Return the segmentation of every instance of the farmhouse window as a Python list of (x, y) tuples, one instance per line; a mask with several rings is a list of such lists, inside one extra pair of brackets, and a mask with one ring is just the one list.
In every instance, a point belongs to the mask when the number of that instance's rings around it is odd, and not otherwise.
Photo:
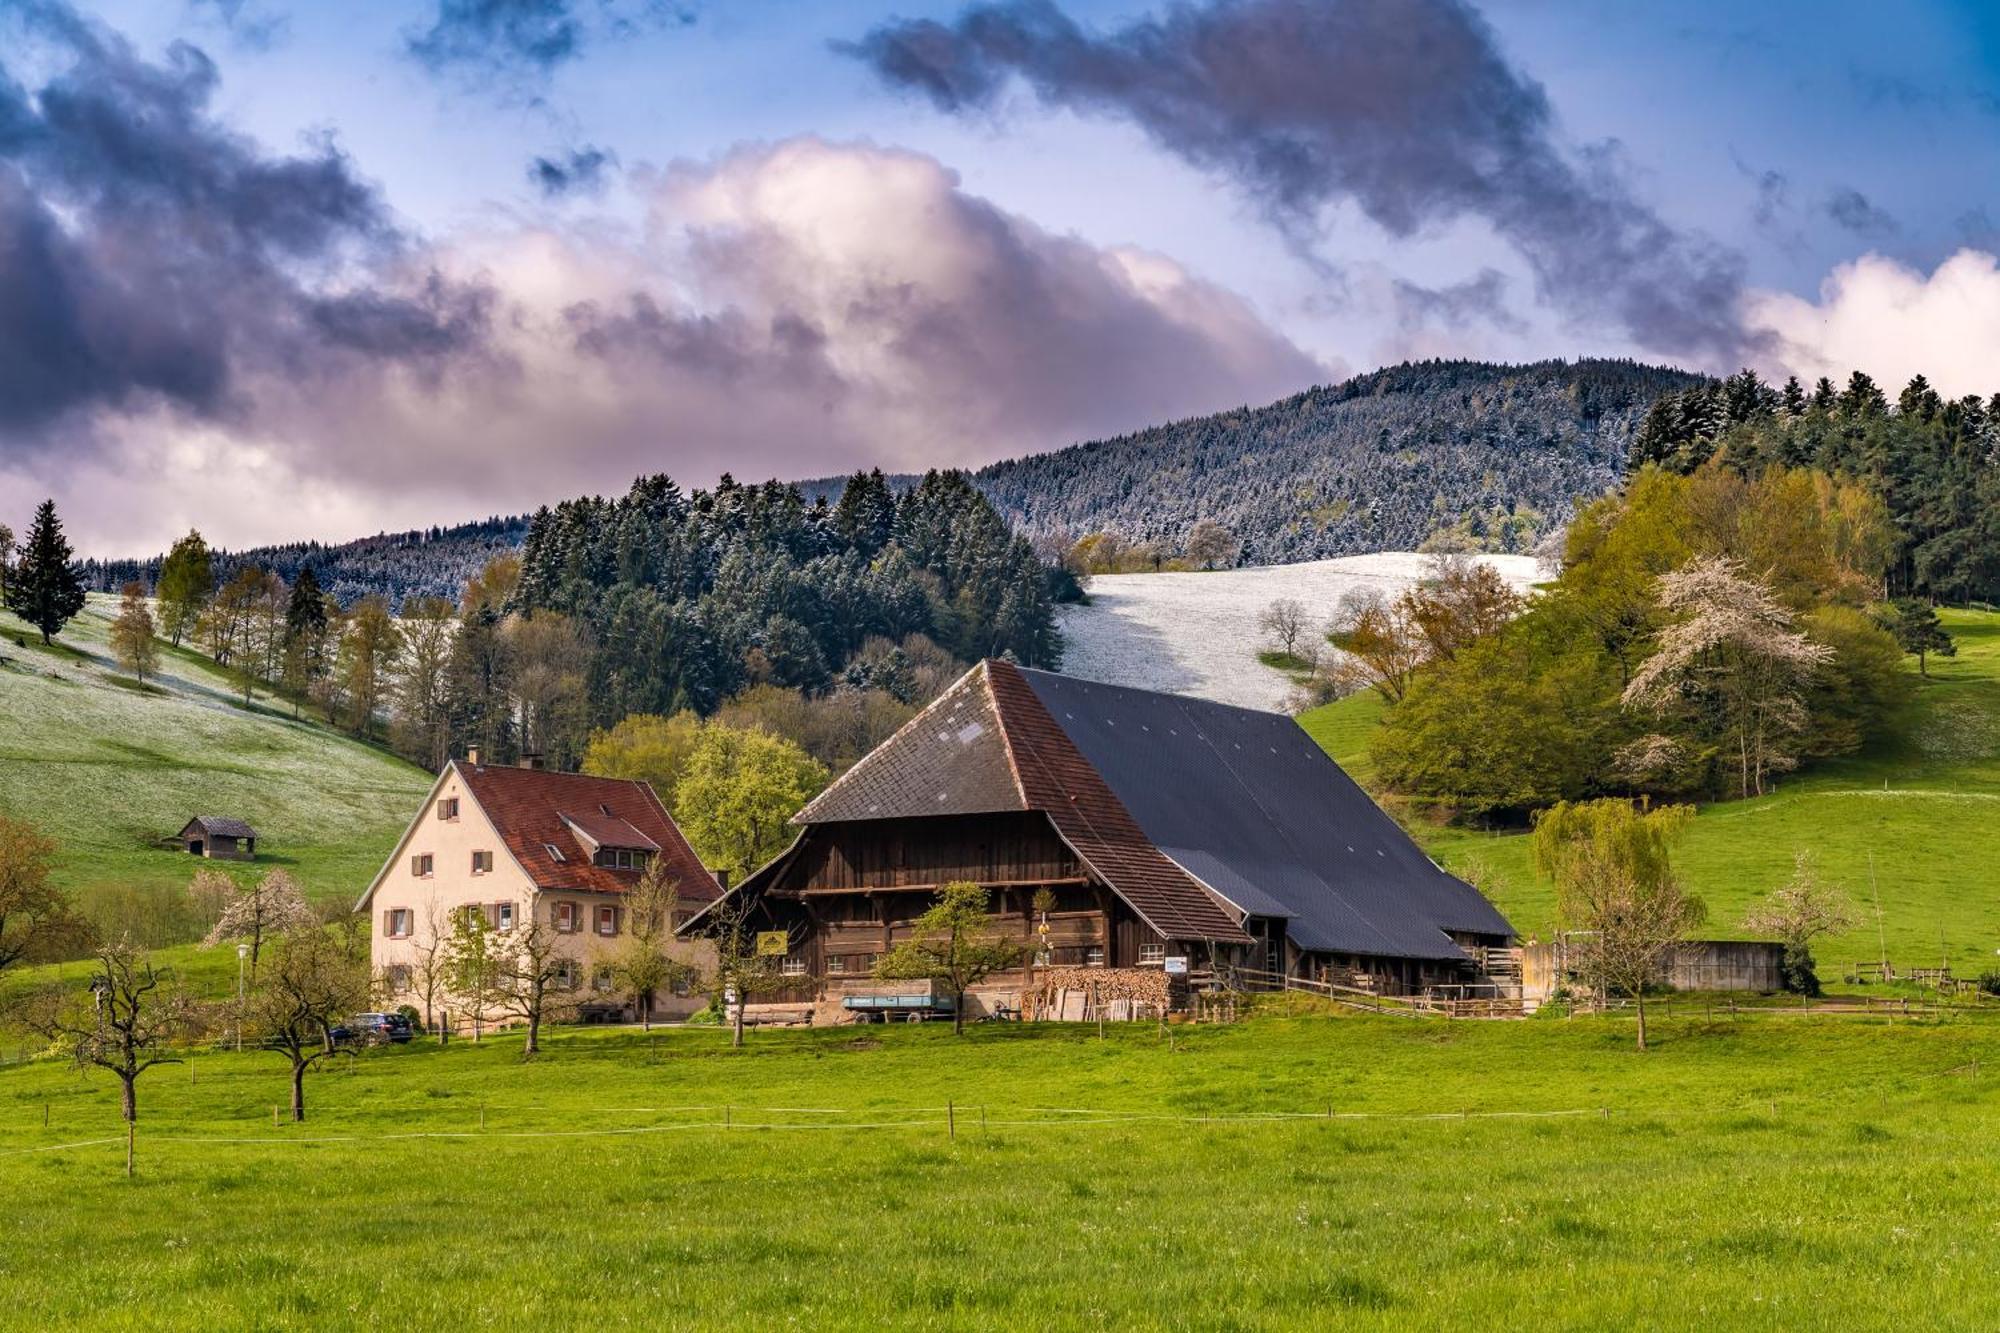
[(1091, 967), (1101, 967), (1105, 965), (1105, 951), (1103, 945), (1092, 945), (1087, 948), (1085, 954), (1085, 965)]
[(848, 955), (835, 954), (827, 956), (827, 971), (829, 975), (844, 975), (848, 970)]
[(429, 878), (433, 876), (434, 870), (434, 858), (432, 854), (426, 853), (413, 856), (411, 860), (412, 875), (421, 878)]
[(606, 868), (645, 870), (647, 861), (647, 853), (638, 850), (608, 847), (599, 849), (594, 857), (595, 865)]
[(494, 905), (494, 924), (496, 929), (502, 931), (510, 930), (514, 927), (515, 911), (515, 904), (511, 902), (502, 902)]
[(612, 936), (618, 934), (618, 908), (610, 905), (599, 905), (596, 910), (596, 933), (602, 936)]
[(471, 854), (471, 872), (475, 875), (481, 875), (491, 873), (493, 868), (493, 852), (489, 850), (474, 850)]
[(552, 981), (553, 988), (568, 991), (576, 990), (579, 984), (576, 963), (565, 960), (558, 963)]
[(573, 933), (580, 929), (580, 921), (578, 905), (574, 902), (562, 901), (554, 905), (554, 924), (557, 931), (565, 933)]
[(438, 816), (441, 821), (454, 822), (459, 819), (459, 800), (455, 798), (440, 799), (437, 804)]
[(601, 994), (611, 992), (614, 988), (614, 973), (610, 967), (599, 967), (594, 970), (591, 983), (593, 991)]
[(385, 970), (385, 980), (388, 991), (393, 995), (403, 995), (410, 992), (412, 981), (412, 968), (408, 965), (397, 964), (388, 966)]
[(1138, 960), (1140, 964), (1163, 964), (1165, 955), (1165, 947), (1163, 942), (1140, 943), (1138, 950)]
[(384, 912), (384, 935), (389, 938), (408, 938), (411, 933), (413, 914), (409, 908), (392, 908)]
[(781, 961), (781, 976), (803, 976), (806, 972), (806, 959), (800, 955), (785, 955)]

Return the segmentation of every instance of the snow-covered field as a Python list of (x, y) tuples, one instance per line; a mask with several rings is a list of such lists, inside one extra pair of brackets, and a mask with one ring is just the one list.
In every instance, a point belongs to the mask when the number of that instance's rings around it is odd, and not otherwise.
[[(1098, 575), (1089, 582), (1090, 605), (1062, 608), (1061, 624), (1067, 639), (1063, 672), (1087, 679), (1187, 694), (1244, 706), (1280, 710), (1292, 685), (1284, 674), (1259, 662), (1257, 654), (1271, 646), (1257, 624), (1260, 613), (1275, 600), (1288, 597), (1303, 603), (1315, 627), (1330, 619), (1345, 592), (1369, 586), (1391, 597), (1424, 575), (1433, 558), (1415, 553), (1388, 552), (1303, 563), (1212, 572)], [(1517, 588), (1526, 589), (1537, 577), (1535, 559), (1524, 556), (1481, 556)]]

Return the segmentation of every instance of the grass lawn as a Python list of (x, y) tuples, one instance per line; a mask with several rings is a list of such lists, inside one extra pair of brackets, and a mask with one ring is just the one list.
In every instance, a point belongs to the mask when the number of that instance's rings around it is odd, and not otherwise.
[(196, 813), (240, 816), (262, 832), (257, 867), (226, 867), (240, 876), (278, 865), (293, 871), (318, 900), (354, 896), (378, 870), (430, 780), (418, 769), (382, 751), (289, 716), (287, 709), (260, 694), (248, 710), (230, 681), (199, 655), (161, 645), (161, 673), (143, 687), (120, 672), (107, 644), (117, 599), (97, 595), (49, 649), (20, 621), (0, 613), (0, 811), (30, 820), (61, 843), (56, 879), (90, 909), (143, 919), (147, 905), (183, 888), (195, 869), (190, 857), (159, 845)]
[[(1992, 868), (1994, 833), (2000, 829), (2000, 614), (1946, 610), (1940, 615), (1960, 646), (1957, 658), (1931, 660), (1929, 677), (1921, 680), (1906, 741), (1783, 779), (1769, 796), (1705, 807), (1676, 851), (1677, 866), (1711, 907), (1705, 935), (1735, 937), (1746, 907), (1789, 876), (1795, 849), (1812, 850), (1824, 875), (1846, 887), (1867, 918), (1862, 928), (1819, 946), (1822, 975), (1835, 978), (1853, 962), (1878, 958), (1884, 945), (1896, 968), (1933, 967), (1947, 960), (1959, 976), (2000, 966), (2000, 879)], [(1553, 915), (1553, 890), (1531, 869), (1526, 836), (1452, 828), (1418, 828), (1418, 835), (1441, 863), (1476, 878), (1523, 934), (1547, 934)], [(1371, 780), (1365, 745), (1383, 710), (1379, 698), (1367, 693), (1306, 714), (1300, 721), (1361, 782)]]
[(10, 1202), (0, 1268), (10, 1322), (37, 1327), (415, 1327), (1229, 1328), (1990, 1326), (2000, 1230), (1994, 1223), (2000, 1027), (1971, 1017), (1927, 1023), (1769, 1018), (1660, 1024), (1653, 1053), (1632, 1052), (1629, 1023), (1606, 1019), (1451, 1024), (1351, 1015), (1268, 1019), (1160, 1034), (1148, 1025), (979, 1027), (957, 1040), (943, 1027), (755, 1033), (740, 1054), (715, 1030), (555, 1032), (542, 1059), (523, 1065), (513, 1037), (368, 1053), (308, 1082), (309, 1124), (272, 1126), (286, 1080), (277, 1056), (206, 1053), (141, 1082), (140, 1177), (124, 1180), (113, 1084), (47, 1061), (0, 1069), (0, 1190)]

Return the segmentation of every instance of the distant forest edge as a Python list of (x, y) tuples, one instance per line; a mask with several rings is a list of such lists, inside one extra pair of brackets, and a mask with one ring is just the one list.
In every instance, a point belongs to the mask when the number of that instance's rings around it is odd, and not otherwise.
[[(1509, 366), (1463, 361), (1408, 363), (1305, 392), (1261, 408), (1246, 407), (985, 466), (970, 477), (1010, 524), (1049, 547), (1109, 531), (1125, 550), (1177, 555), (1195, 524), (1207, 520), (1234, 534), (1238, 563), (1289, 563), (1370, 551), (1415, 548), (1442, 533), (1484, 550), (1523, 551), (1620, 478), (1639, 423), (1660, 396), (1712, 382), (1698, 375), (1621, 360), (1579, 360)], [(531, 519), (525, 515), (375, 536), (341, 544), (297, 543), (215, 554), (218, 577), (257, 566), (291, 581), (307, 566), (344, 606), (368, 595), (454, 597), (492, 556), (524, 545)], [(84, 577), (95, 590), (114, 591), (130, 580), (156, 582), (161, 557), (85, 562)], [(839, 499), (844, 477), (796, 483), (804, 502)], [(918, 476), (889, 476), (898, 491), (918, 484)]]

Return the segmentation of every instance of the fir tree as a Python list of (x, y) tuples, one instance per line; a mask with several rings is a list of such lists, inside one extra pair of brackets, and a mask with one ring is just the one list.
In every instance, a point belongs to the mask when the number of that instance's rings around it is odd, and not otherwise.
[(37, 629), (45, 646), (85, 604), (84, 588), (52, 499), (40, 505), (21, 548), (21, 556), (6, 587), (7, 608)]

